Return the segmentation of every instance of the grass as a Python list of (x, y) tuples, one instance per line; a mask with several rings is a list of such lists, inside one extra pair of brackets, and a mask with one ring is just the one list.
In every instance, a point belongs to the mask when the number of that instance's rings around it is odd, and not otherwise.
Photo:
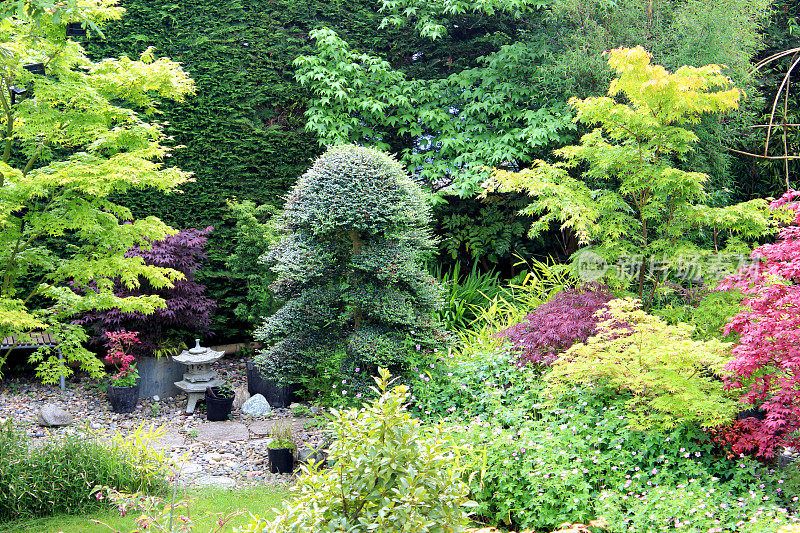
[[(192, 516), (205, 515), (211, 513), (222, 513), (239, 509), (246, 510), (245, 514), (237, 517), (230, 524), (228, 530), (246, 525), (249, 521), (248, 512), (268, 518), (273, 516), (283, 507), (283, 502), (288, 496), (288, 492), (285, 488), (263, 486), (231, 491), (219, 489), (190, 490), (187, 497), (193, 501), (190, 511)], [(20, 521), (0, 525), (0, 533), (107, 533), (112, 530), (127, 533), (135, 529), (134, 521), (139, 513), (132, 513), (122, 518), (116, 508), (112, 509), (101, 509), (85, 515), (58, 515), (44, 518)], [(199, 522), (196, 531), (207, 531), (212, 528), (213, 517)], [(92, 519), (104, 522), (114, 529), (110, 529), (100, 524), (93, 523)], [(177, 499), (184, 497), (179, 493)]]

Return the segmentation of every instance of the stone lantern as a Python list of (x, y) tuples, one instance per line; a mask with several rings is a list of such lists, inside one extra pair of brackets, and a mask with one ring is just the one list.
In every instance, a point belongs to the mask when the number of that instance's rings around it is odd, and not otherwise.
[(187, 366), (187, 371), (184, 375), (182, 380), (174, 383), (177, 387), (185, 391), (188, 395), (186, 414), (194, 413), (197, 401), (204, 398), (206, 388), (219, 386), (222, 384), (215, 371), (210, 366), (224, 356), (224, 351), (214, 351), (209, 348), (200, 346), (200, 340), (196, 338), (196, 346), (173, 357), (173, 360)]

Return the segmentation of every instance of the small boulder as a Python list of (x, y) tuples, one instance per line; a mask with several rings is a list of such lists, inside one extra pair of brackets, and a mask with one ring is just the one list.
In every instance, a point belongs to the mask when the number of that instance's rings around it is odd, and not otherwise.
[(271, 412), (271, 408), (265, 397), (261, 394), (257, 394), (244, 402), (241, 409), (243, 414), (253, 416), (268, 416)]
[(306, 447), (298, 449), (297, 454), (298, 458), (298, 462), (303, 463), (313, 462), (319, 465), (324, 461), (325, 457), (323, 451), (315, 451), (313, 448)]
[(250, 399), (250, 394), (246, 386), (241, 386), (234, 389), (235, 394), (235, 398), (233, 404), (233, 409), (237, 410), (242, 408), (242, 407), (247, 400)]
[(48, 427), (69, 426), (72, 422), (72, 417), (68, 412), (51, 403), (47, 403), (41, 407), (38, 413), (38, 425)]

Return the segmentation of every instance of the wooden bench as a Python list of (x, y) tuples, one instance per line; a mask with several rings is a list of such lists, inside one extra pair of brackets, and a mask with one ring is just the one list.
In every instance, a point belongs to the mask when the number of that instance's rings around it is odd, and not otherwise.
[[(58, 343), (51, 334), (39, 332), (34, 332), (29, 334), (31, 339), (26, 342), (18, 342), (16, 336), (7, 337), (0, 339), (0, 352), (8, 350), (25, 349), (37, 349), (43, 347), (48, 347), (57, 348)], [(65, 389), (65, 379), (63, 375), (59, 379), (61, 391)], [(59, 349), (57, 350), (59, 361), (63, 361), (63, 355)]]

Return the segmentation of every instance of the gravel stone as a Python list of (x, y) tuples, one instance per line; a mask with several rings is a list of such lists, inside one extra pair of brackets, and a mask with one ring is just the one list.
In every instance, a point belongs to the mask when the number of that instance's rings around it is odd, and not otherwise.
[[(151, 396), (139, 400), (140, 409), (128, 414), (112, 413), (103, 388), (79, 371), (76, 376), (67, 380), (65, 392), (56, 386), (40, 384), (33, 375), (9, 372), (0, 381), (0, 424), (10, 419), (30, 437), (34, 446), (70, 433), (105, 440), (117, 435), (126, 436), (141, 425), (166, 428), (166, 433), (151, 443), (151, 448), (162, 451), (173, 463), (185, 465), (176, 482), (190, 484), (205, 476), (229, 478), (238, 486), (271, 484), (282, 485), (292, 483), (293, 477), (270, 474), (266, 448), (269, 442), (267, 428), (277, 421), (291, 424), (293, 435), (299, 447), (319, 447), (325, 439), (321, 429), (308, 424), (308, 419), (292, 418), (289, 409), (273, 408), (268, 418), (254, 419), (243, 415), (239, 409), (232, 412), (232, 422), (207, 423), (202, 403), (192, 416), (185, 415), (186, 395), (182, 393), (170, 398), (161, 398), (157, 403)], [(246, 388), (246, 358), (227, 356), (213, 366), (219, 376), (233, 388)], [(47, 403), (70, 413), (73, 419), (72, 427), (42, 428), (38, 426), (38, 412)], [(201, 438), (216, 431), (212, 424), (223, 424), (227, 428), (221, 436), (222, 440), (206, 440)], [(210, 455), (219, 455), (220, 461), (211, 460)]]

